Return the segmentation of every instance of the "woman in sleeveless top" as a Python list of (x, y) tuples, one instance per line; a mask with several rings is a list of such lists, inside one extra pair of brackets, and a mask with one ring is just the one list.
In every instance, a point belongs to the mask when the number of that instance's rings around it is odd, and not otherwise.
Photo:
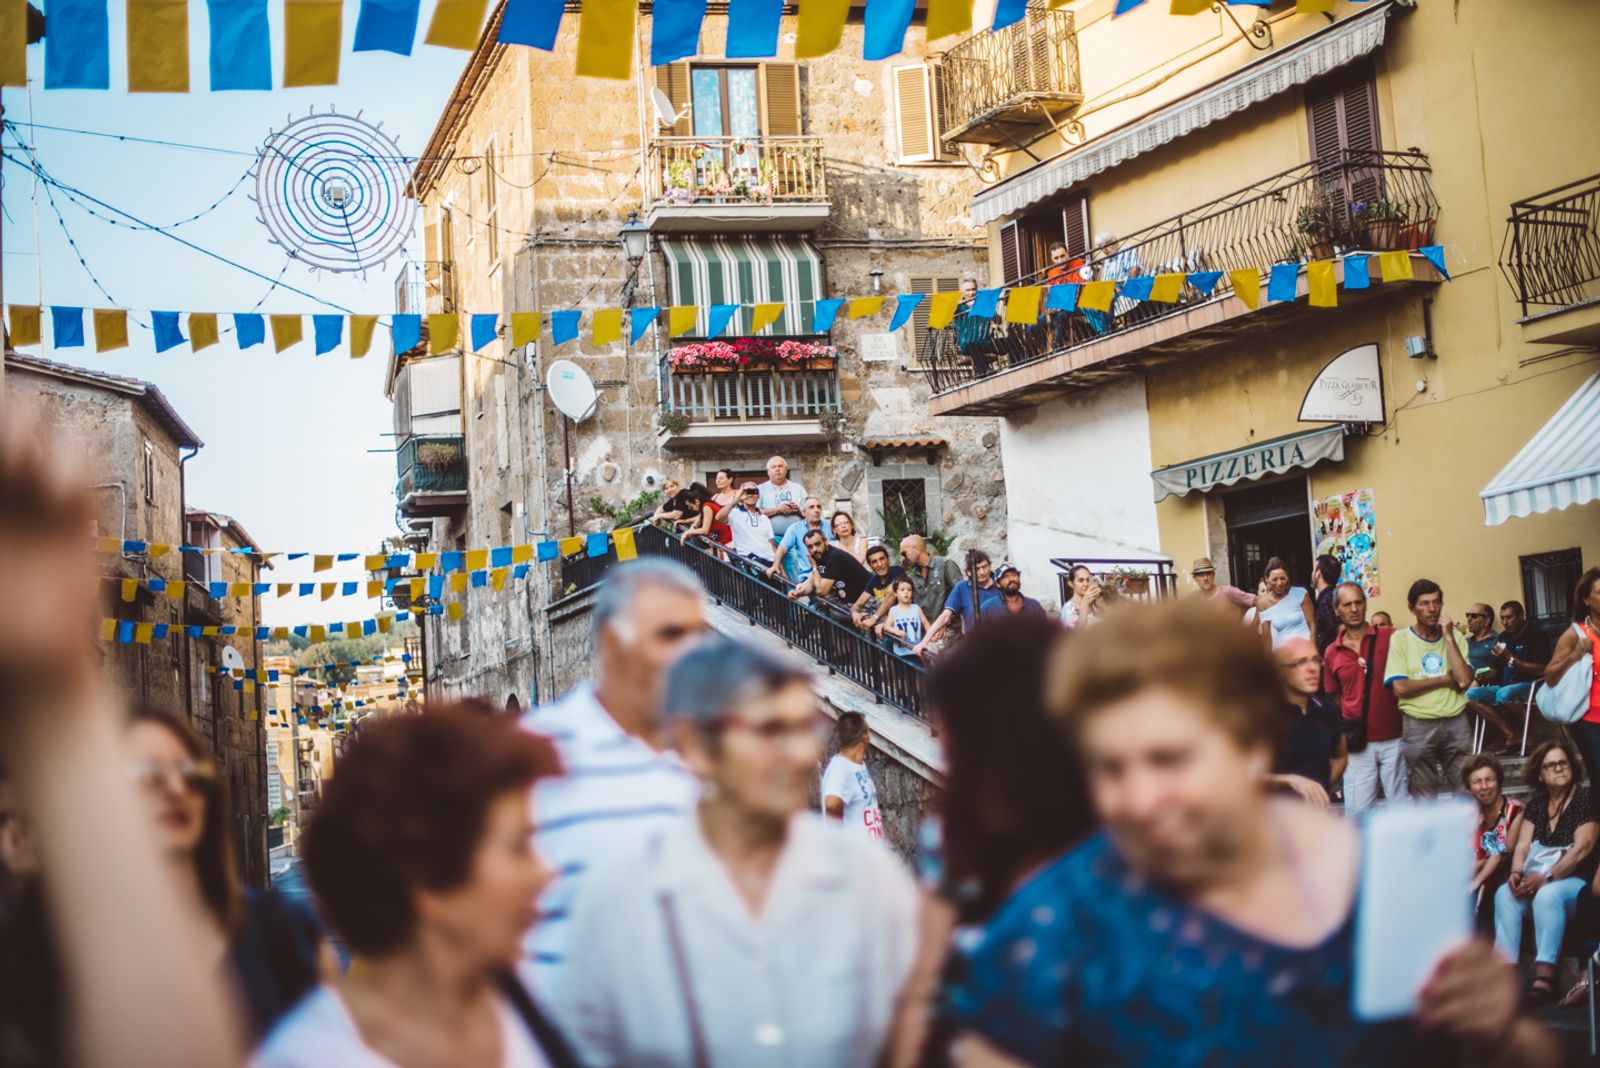
[(1580, 661), (1588, 659), (1595, 669), (1586, 712), (1580, 720), (1568, 727), (1587, 767), (1600, 768), (1600, 568), (1590, 568), (1580, 579), (1574, 592), (1573, 622), (1559, 640), (1544, 677), (1545, 685), (1555, 685)]
[(1314, 628), (1312, 600), (1306, 588), (1291, 585), (1287, 567), (1282, 558), (1274, 557), (1267, 561), (1263, 580), (1264, 592), (1258, 596), (1255, 608), (1246, 613), (1245, 622), (1269, 632), (1273, 648), (1294, 637), (1313, 638)]

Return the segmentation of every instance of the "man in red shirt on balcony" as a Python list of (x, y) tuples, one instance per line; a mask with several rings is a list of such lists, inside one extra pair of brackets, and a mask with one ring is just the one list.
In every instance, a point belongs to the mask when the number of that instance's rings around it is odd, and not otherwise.
[(1324, 684), (1326, 691), (1339, 697), (1350, 757), (1344, 776), (1345, 811), (1353, 816), (1375, 805), (1380, 784), (1386, 801), (1409, 796), (1403, 751), (1401, 714), (1394, 696), (1382, 679), (1388, 657), (1393, 628), (1373, 626), (1366, 619), (1367, 600), (1362, 586), (1347, 581), (1336, 588), (1335, 610), (1341, 622), (1335, 639), (1324, 652)]

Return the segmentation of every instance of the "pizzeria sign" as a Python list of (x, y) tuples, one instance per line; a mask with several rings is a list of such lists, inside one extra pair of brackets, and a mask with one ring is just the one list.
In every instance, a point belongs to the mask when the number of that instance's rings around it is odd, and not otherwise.
[(1183, 496), (1189, 493), (1285, 473), (1298, 468), (1307, 468), (1325, 460), (1339, 461), (1344, 458), (1344, 427), (1334, 426), (1313, 431), (1266, 440), (1227, 452), (1198, 458), (1152, 471), (1156, 502), (1172, 495)]

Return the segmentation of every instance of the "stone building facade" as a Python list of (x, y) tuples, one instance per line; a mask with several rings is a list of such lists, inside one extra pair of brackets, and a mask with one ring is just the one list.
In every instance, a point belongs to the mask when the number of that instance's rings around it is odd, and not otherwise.
[[(713, 6), (701, 30), (704, 59), (640, 70), (631, 82), (572, 77), (578, 20), (566, 19), (554, 52), (498, 46), (498, 8), (438, 122), (411, 183), (424, 227), (426, 263), (397, 289), (402, 311), (501, 314), (501, 337), (456, 362), (455, 435), (463, 455), (461, 475), (449, 493), (423, 494), (406, 474), (408, 436), (439, 431), (447, 401), (424, 401), (413, 383), (425, 350), (395, 358), (389, 378), (401, 448), (401, 511), (419, 528), (418, 547), (475, 548), (586, 533), (616, 525), (594, 502), (618, 510), (670, 477), (707, 482), (718, 467), (759, 478), (771, 454), (784, 454), (794, 476), (832, 510), (847, 509), (870, 538), (884, 536), (886, 504), (954, 540), (953, 553), (975, 545), (1005, 555), (1006, 509), (994, 425), (981, 420), (932, 418), (917, 346), (926, 312), (893, 336), (887, 330), (895, 293), (947, 291), (986, 269), (985, 238), (968, 225), (965, 206), (981, 183), (969, 166), (937, 150), (936, 99), (917, 32), (901, 60), (865, 63), (859, 13), (847, 24), (841, 49), (822, 60), (739, 62), (721, 59), (727, 16)], [(668, 339), (661, 323), (636, 343), (592, 344), (587, 313), (579, 340), (553, 347), (547, 325), (539, 343), (516, 347), (506, 326), (513, 311), (764, 302), (784, 303), (784, 318), (771, 332), (837, 345), (836, 366), (794, 374), (687, 375), (671, 367), (670, 349), (705, 332), (704, 316), (685, 338)], [(549, 698), (557, 683), (543, 608), (564, 593), (556, 565), (535, 565), (527, 581), (501, 591), (469, 590), (463, 621), (428, 620), (428, 654), (432, 692)], [(599, 391), (595, 415), (575, 424), (556, 411), (544, 386), (553, 361), (580, 365)], [(816, 297), (885, 296), (884, 314), (852, 320), (842, 311), (828, 337), (809, 334)], [(633, 213), (650, 232), (649, 252), (631, 269), (618, 235)], [(779, 48), (792, 51), (794, 16), (786, 14)], [(747, 309), (723, 337), (748, 332)]]

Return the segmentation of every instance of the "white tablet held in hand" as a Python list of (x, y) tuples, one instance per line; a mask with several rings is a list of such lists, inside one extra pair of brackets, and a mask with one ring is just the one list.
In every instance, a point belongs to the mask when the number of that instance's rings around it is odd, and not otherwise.
[(1379, 1020), (1415, 1014), (1421, 989), (1445, 954), (1471, 937), (1471, 901), (1465, 889), (1471, 880), (1474, 856), (1471, 839), (1477, 823), (1476, 807), (1468, 800), (1450, 799), (1437, 801), (1387, 804), (1370, 815), (1364, 827), (1361, 886), (1356, 915), (1353, 1012), (1361, 1020)]

